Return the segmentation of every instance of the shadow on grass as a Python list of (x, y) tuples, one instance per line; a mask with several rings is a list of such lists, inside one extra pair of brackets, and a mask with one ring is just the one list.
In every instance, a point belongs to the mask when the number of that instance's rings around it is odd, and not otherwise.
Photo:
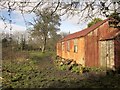
[(91, 76), (88, 78), (81, 80), (80, 79), (76, 80), (63, 80), (55, 81), (51, 83), (50, 82), (49, 88), (120, 88), (120, 75), (116, 74), (117, 75), (108, 75), (99, 77), (99, 79), (96, 75), (97, 78)]

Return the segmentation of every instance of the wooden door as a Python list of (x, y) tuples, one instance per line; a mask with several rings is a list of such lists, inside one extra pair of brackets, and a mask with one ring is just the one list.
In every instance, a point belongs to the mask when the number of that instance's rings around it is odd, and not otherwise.
[(106, 41), (100, 41), (99, 47), (100, 45), (99, 50), (100, 51), (99, 53), (100, 55), (99, 54), (100, 58), (100, 66), (108, 69), (111, 68), (109, 69), (113, 68), (114, 64), (114, 41), (113, 40), (110, 40)]

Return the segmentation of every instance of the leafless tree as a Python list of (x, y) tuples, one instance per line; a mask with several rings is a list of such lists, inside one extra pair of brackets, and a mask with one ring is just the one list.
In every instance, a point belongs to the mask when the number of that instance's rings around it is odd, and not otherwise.
[(4, 30), (7, 26), (7, 24), (8, 22), (10, 27), (10, 31), (12, 30), (12, 26), (10, 25), (14, 22), (13, 21), (11, 17), (11, 13), (15, 11), (17, 11), (22, 15), (26, 26), (27, 26), (27, 22), (29, 22), (30, 21), (26, 21), (24, 14), (25, 13), (34, 13), (37, 9), (42, 10), (44, 8), (48, 8), (52, 10), (53, 12), (52, 11), (51, 15), (57, 12), (60, 16), (66, 15), (67, 19), (68, 17), (72, 17), (76, 15), (78, 16), (78, 22), (87, 21), (94, 18), (95, 17), (103, 16), (104, 17), (108, 17), (111, 13), (116, 12), (120, 13), (119, 11), (120, 9), (120, 0), (70, 0), (72, 1), (68, 0), (39, 0), (41, 1), (33, 0), (1, 0), (0, 3), (0, 10), (1, 14), (4, 10), (7, 10), (8, 12), (9, 18), (0, 14), (0, 19), (4, 22), (5, 26)]

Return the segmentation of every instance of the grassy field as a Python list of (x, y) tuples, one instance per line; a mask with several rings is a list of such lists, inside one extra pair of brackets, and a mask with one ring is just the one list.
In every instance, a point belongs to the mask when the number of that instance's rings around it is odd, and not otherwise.
[(6, 58), (3, 60), (2, 77), (2, 82), (3, 88), (105, 88), (120, 88), (120, 75), (117, 74), (115, 75), (97, 76), (97, 75), (85, 73), (86, 74), (79, 74), (66, 70), (58, 68), (55, 63), (55, 53), (51, 52), (44, 53), (32, 51), (28, 52), (24, 51), (20, 52), (17, 52), (12, 55), (11, 58)]

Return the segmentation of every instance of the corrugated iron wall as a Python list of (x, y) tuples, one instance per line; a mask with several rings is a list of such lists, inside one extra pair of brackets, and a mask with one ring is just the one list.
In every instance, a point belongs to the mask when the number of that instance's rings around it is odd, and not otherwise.
[(120, 67), (120, 39), (116, 38), (115, 41), (115, 48), (114, 46), (115, 50), (115, 65), (116, 67)]
[(98, 56), (99, 55), (98, 52), (98, 36), (97, 32), (98, 34), (98, 29), (95, 30), (91, 32), (86, 36), (85, 37), (85, 58), (86, 62), (85, 60), (85, 65), (89, 67), (95, 66), (95, 67), (99, 65), (99, 61)]
[[(71, 59), (75, 61), (77, 62), (75, 63), (82, 64), (84, 67), (85, 65), (85, 59), (84, 52), (85, 54), (84, 49), (85, 44), (84, 41), (84, 37), (80, 37), (82, 38), (76, 38), (77, 42), (77, 48), (78, 48), (77, 52), (74, 52), (74, 40), (76, 39), (73, 39), (67, 41), (62, 42), (63, 44), (62, 43), (63, 47), (61, 48), (64, 48), (60, 51), (58, 51), (62, 53), (61, 56), (62, 58), (67, 59)], [(67, 42), (69, 41), (70, 43), (70, 49), (68, 52), (67, 47)], [(60, 56), (59, 54), (61, 53), (57, 54)], [(59, 43), (59, 45), (60, 45), (60, 44)]]
[[(93, 31), (89, 33), (85, 36), (85, 58), (86, 62), (85, 60), (85, 65), (89, 67), (90, 66), (91, 67), (95, 67), (93, 66), (98, 67), (100, 66), (100, 59), (101, 55), (100, 57), (100, 51), (104, 51), (105, 50), (101, 50), (99, 49), (103, 49), (105, 48), (100, 48), (99, 41), (101, 38), (105, 37), (112, 32), (116, 30), (117, 29), (111, 28), (108, 26), (108, 22), (105, 23)], [(116, 58), (119, 58), (120, 55), (117, 54)], [(111, 43), (107, 44), (109, 45), (110, 44), (111, 46)], [(112, 52), (111, 50), (110, 54), (113, 55), (111, 54)], [(118, 47), (119, 46), (115, 47), (118, 48)], [(111, 66), (109, 65), (108, 65), (109, 67)], [(119, 52), (118, 50), (117, 52)]]

